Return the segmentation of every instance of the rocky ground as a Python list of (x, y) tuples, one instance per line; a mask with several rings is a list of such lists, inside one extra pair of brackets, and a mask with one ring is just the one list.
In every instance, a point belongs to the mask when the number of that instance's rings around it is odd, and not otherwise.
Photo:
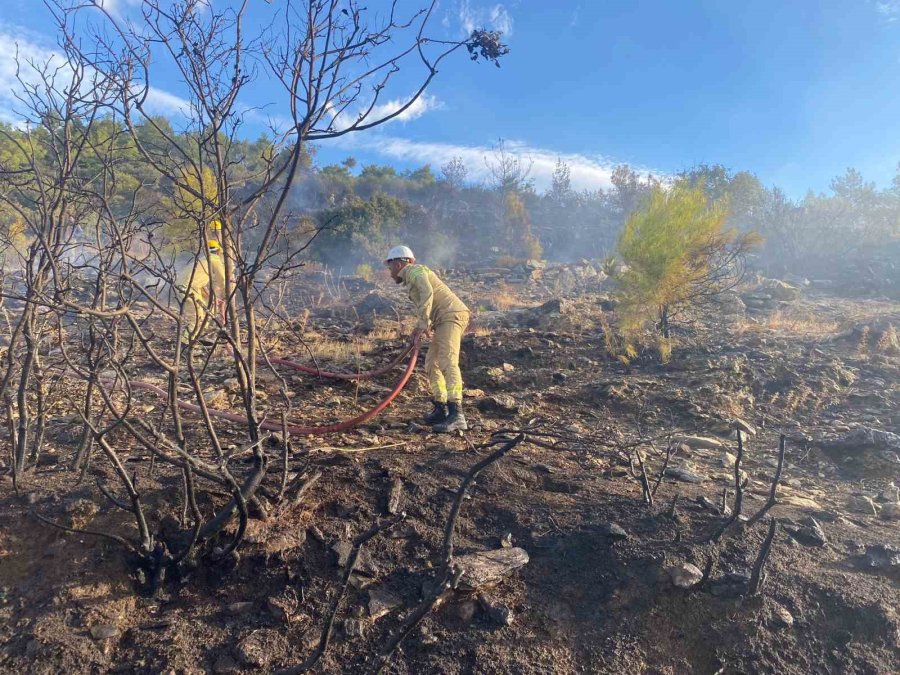
[[(7, 476), (0, 483), (0, 669), (4, 672), (269, 672), (302, 663), (317, 646), (355, 538), (394, 512), (407, 518), (364, 545), (336, 619), (333, 638), (315, 672), (364, 672), (408, 615), (431, 593), (454, 495), (467, 471), (491, 450), (477, 448), (500, 429), (530, 428), (553, 436), (532, 436), (482, 473), (464, 498), (455, 536), (455, 554), (470, 570), (390, 657), (386, 672), (888, 673), (900, 666), (900, 456), (900, 304), (885, 299), (843, 299), (829, 290), (760, 279), (724, 300), (719, 310), (682, 327), (670, 364), (649, 352), (625, 363), (614, 349), (615, 304), (603, 272), (587, 262), (565, 267), (527, 266), (447, 272), (448, 280), (477, 312), (462, 357), (471, 430), (465, 437), (435, 436), (416, 424), (427, 389), (418, 375), (385, 415), (355, 431), (332, 437), (296, 440), (286, 498), (276, 504), (280, 450), (275, 443), (266, 483), (268, 518), (251, 520), (246, 543), (228, 562), (201, 562), (148, 598), (139, 594), (134, 568), (114, 543), (46, 528), (28, 515), (32, 509), (79, 527), (127, 533), (128, 515), (63, 469), (75, 443), (70, 416), (58, 416), (39, 470), (24, 479), (17, 499)], [(387, 361), (404, 344), (394, 307), (405, 313), (405, 300), (391, 283), (325, 279), (311, 273), (294, 292), (293, 306), (308, 308), (277, 340), (279, 350), (304, 358), (300, 335), (323, 362), (364, 369)], [(370, 384), (322, 384), (311, 378), (290, 375), (296, 417), (315, 423), (345, 418), (373, 405), (397, 375)], [(178, 498), (178, 475), (150, 469), (146, 454), (123, 446), (158, 529)], [(737, 428), (742, 430), (743, 517), (764, 507), (778, 462), (779, 437), (786, 434), (786, 451), (774, 509), (750, 527), (739, 518), (714, 542), (734, 505)], [(235, 403), (226, 364), (215, 362), (211, 378), (210, 405), (227, 409)], [(769, 515), (778, 520), (759, 593), (749, 594), (750, 576), (769, 529)], [(264, 404), (272, 415), (279, 409), (279, 381), (265, 376)], [(498, 578), (477, 578), (478, 556), (491, 552)], [(209, 492), (200, 508), (211, 508), (225, 497)], [(652, 507), (645, 499), (641, 475), (654, 490)]]

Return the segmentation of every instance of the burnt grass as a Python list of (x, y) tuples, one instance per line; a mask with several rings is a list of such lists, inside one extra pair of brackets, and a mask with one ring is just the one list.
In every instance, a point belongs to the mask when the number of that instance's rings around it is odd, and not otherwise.
[[(812, 295), (746, 316), (708, 315), (683, 328), (669, 365), (649, 353), (626, 365), (607, 353), (598, 316), (607, 297), (599, 290), (571, 297), (558, 312), (531, 309), (553, 293), (522, 290), (523, 311), (481, 312), (464, 343), (463, 369), (469, 389), (466, 409), (472, 428), (466, 438), (439, 436), (408, 426), (425, 410), (426, 383), (420, 373), (385, 414), (357, 431), (326, 438), (296, 439), (290, 473), (322, 474), (298, 502), (274, 503), (280, 479), (280, 447), (268, 446), (267, 518), (251, 520), (245, 543), (225, 562), (205, 557), (168, 576), (154, 596), (143, 593), (133, 562), (114, 542), (48, 528), (29, 516), (31, 509), (63, 522), (128, 535), (131, 517), (101, 496), (92, 476), (79, 485), (65, 466), (78, 441), (61, 413), (39, 467), (22, 479), (18, 498), (7, 475), (0, 483), (0, 671), (5, 672), (137, 673), (268, 672), (302, 663), (315, 647), (342, 574), (333, 546), (358, 535), (386, 516), (387, 497), (399, 479), (404, 522), (366, 544), (336, 619), (333, 642), (313, 672), (363, 673), (406, 615), (419, 604), (440, 564), (443, 530), (461, 477), (489, 450), (473, 449), (499, 428), (520, 428), (532, 419), (583, 441), (549, 449), (525, 442), (482, 473), (464, 501), (455, 537), (456, 555), (501, 548), (502, 541), (526, 549), (531, 561), (498, 584), (474, 594), (456, 591), (421, 623), (389, 660), (386, 673), (608, 672), (613, 673), (887, 673), (900, 665), (900, 574), (889, 569), (864, 569), (858, 562), (866, 544), (900, 545), (897, 522), (851, 511), (847, 500), (856, 493), (874, 496), (900, 476), (900, 465), (878, 449), (834, 449), (825, 442), (860, 426), (900, 432), (900, 359), (877, 338), (887, 325), (900, 323), (900, 304)], [(708, 542), (724, 518), (697, 500), (719, 504), (725, 487), (733, 494), (732, 470), (721, 450), (681, 449), (671, 461), (690, 464), (703, 483), (663, 479), (650, 509), (620, 449), (638, 438), (678, 431), (717, 437), (734, 453), (729, 421), (739, 416), (758, 430), (746, 442), (744, 468), (749, 477), (743, 513), (754, 514), (767, 498), (781, 432), (789, 436), (778, 505), (770, 512), (780, 520), (760, 594), (747, 596), (740, 575), (749, 574), (767, 531), (767, 518), (751, 528), (731, 527), (716, 545)], [(348, 416), (372, 404), (381, 390), (291, 376), (297, 418), (323, 423)], [(157, 465), (122, 437), (117, 439), (157, 530), (164, 532), (181, 513), (180, 474)], [(367, 288), (360, 283), (337, 302), (313, 308), (310, 325), (338, 340), (364, 330), (351, 309)], [(675, 588), (667, 570), (686, 561), (702, 569), (713, 559), (709, 580), (691, 589)], [(828, 538), (824, 546), (803, 545), (788, 533), (812, 515)], [(388, 590), (400, 604), (378, 619), (369, 617), (370, 590)], [(651, 480), (662, 467), (664, 440), (644, 449)], [(500, 393), (514, 398), (517, 411), (496, 412), (480, 401)], [(372, 362), (387, 361), (403, 343), (395, 339), (373, 350)], [(456, 280), (470, 297), (490, 294), (490, 284)], [(208, 513), (227, 496), (203, 491), (201, 509)], [(513, 620), (506, 626), (488, 609), (501, 605)], [(97, 460), (94, 471), (115, 488), (111, 473)], [(279, 385), (263, 380), (274, 409)], [(627, 539), (609, 535), (609, 522), (624, 528)], [(785, 323), (784, 317), (811, 317), (808, 323)]]

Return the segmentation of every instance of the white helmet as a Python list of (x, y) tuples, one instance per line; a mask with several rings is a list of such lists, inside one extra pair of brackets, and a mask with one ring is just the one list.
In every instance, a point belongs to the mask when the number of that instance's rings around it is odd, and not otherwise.
[(386, 258), (386, 262), (398, 259), (414, 260), (415, 256), (410, 248), (404, 245), (392, 247), (388, 253)]

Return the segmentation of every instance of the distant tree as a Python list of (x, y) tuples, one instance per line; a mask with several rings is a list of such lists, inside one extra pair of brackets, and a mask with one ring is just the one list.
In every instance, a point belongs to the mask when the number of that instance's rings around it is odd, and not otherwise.
[(447, 183), (452, 189), (458, 189), (462, 187), (468, 174), (468, 170), (460, 157), (454, 157), (440, 167), (443, 181)]
[(500, 193), (532, 191), (534, 186), (533, 179), (530, 178), (530, 173), (533, 166), (533, 161), (509, 150), (504, 140), (500, 139), (493, 148), (491, 157), (485, 157), (485, 162), (490, 175), (490, 187)]
[(571, 183), (571, 173), (570, 168), (567, 163), (558, 157), (551, 181), (551, 186), (547, 196), (550, 199), (560, 205), (565, 205), (573, 195)]
[(520, 195), (513, 191), (504, 194), (504, 234), (506, 253), (514, 257), (529, 259), (539, 259), (543, 252), (540, 242), (532, 231), (530, 218)]
[(652, 322), (660, 337), (663, 350), (667, 349), (671, 323), (681, 312), (699, 307), (737, 285), (744, 272), (744, 255), (759, 241), (755, 233), (740, 233), (735, 229), (725, 229), (728, 210), (727, 199), (710, 201), (702, 189), (681, 182), (669, 189), (654, 187), (644, 207), (634, 212), (627, 221), (619, 241), (619, 253), (627, 268), (621, 276), (622, 326), (626, 334), (636, 334)]

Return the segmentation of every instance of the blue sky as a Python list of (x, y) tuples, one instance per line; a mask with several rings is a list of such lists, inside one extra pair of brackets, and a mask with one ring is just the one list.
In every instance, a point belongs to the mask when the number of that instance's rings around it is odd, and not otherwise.
[[(533, 162), (532, 173), (539, 187), (545, 186), (558, 156), (570, 163), (575, 184), (581, 188), (606, 186), (611, 168), (620, 162), (667, 175), (705, 161), (756, 173), (766, 185), (778, 185), (797, 198), (809, 190), (826, 191), (831, 178), (852, 166), (880, 185), (889, 184), (900, 158), (900, 0), (691, 1), (683, 0), (511, 0), (501, 3), (472, 0), (442, 0), (432, 22), (431, 34), (442, 38), (458, 37), (473, 27), (503, 29), (511, 51), (498, 70), (488, 63), (470, 63), (463, 53), (446, 63), (421, 103), (403, 120), (320, 147), (319, 162), (337, 161), (350, 153), (363, 163), (389, 163), (405, 169), (428, 163), (438, 166), (453, 156), (462, 156), (475, 180), (485, 176), (484, 156), (499, 138)], [(20, 53), (48, 54), (56, 48), (49, 16), (37, 0), (3, 0), (0, 12), (0, 44), (18, 43)], [(12, 48), (0, 52), (0, 119), (12, 118)], [(266, 115), (280, 116), (273, 85), (263, 75), (247, 91), (243, 105), (266, 106)], [(160, 110), (183, 93), (175, 73), (163, 67), (156, 81)], [(252, 0), (251, 23), (265, 23), (282, 0)], [(104, 0), (120, 16), (135, 16), (137, 0)], [(399, 102), (416, 80), (413, 72), (403, 72), (392, 93)], [(251, 138), (260, 132), (261, 116), (246, 129)], [(377, 12), (384, 0), (362, 3)], [(407, 7), (423, 3), (403, 0)]]

